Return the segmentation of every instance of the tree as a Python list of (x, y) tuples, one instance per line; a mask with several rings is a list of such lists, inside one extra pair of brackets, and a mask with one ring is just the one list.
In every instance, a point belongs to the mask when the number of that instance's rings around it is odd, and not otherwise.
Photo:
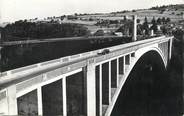
[(155, 17), (153, 17), (152, 22), (152, 24), (151, 29), (155, 32), (158, 30), (157, 23), (155, 19)]
[(169, 17), (166, 19), (166, 23), (169, 23), (171, 20)]
[(140, 23), (140, 19), (137, 19), (137, 23)]
[(124, 21), (127, 21), (127, 17), (125, 15), (124, 17)]
[[(3, 28), (1, 26), (0, 28), (0, 43), (2, 40), (3, 36), (2, 31), (3, 33)], [(1, 56), (1, 55), (0, 54), (0, 56)], [(1, 59), (1, 58), (0, 57), (0, 59)]]
[(155, 17), (153, 17), (152, 22), (151, 20), (152, 24), (156, 24), (157, 23), (155, 19)]
[(164, 26), (162, 26), (161, 29), (163, 34), (167, 34), (168, 33), (168, 29)]
[(142, 27), (144, 31), (145, 29), (145, 34), (148, 35), (149, 33), (149, 29), (147, 17), (146, 16), (144, 20), (143, 27)]
[(164, 16), (162, 19), (162, 23), (165, 24), (166, 22), (166, 20)]
[(162, 9), (160, 12), (160, 14), (163, 14), (165, 11), (165, 9)]
[(161, 24), (162, 21), (159, 17), (157, 20), (157, 24)]
[(133, 22), (128, 20), (127, 22), (126, 20), (126, 23), (120, 27), (120, 28), (115, 31), (118, 32), (122, 32), (124, 36), (125, 35), (128, 35), (132, 34), (133, 30), (132, 28), (133, 26)]
[(175, 12), (172, 12), (172, 15), (175, 15)]
[(142, 26), (143, 25), (139, 24), (137, 26), (137, 33), (138, 35), (142, 35), (143, 34), (142, 30)]

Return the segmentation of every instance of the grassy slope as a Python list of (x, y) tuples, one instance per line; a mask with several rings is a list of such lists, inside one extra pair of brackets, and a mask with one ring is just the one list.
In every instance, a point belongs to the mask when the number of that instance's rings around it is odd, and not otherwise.
[[(136, 12), (131, 12), (133, 11), (123, 13), (109, 14), (111, 13), (96, 15), (89, 15), (79, 16), (82, 17), (88, 18), (90, 17), (104, 19), (108, 19), (113, 20), (122, 19), (122, 17), (126, 15), (129, 16), (134, 15), (138, 15), (138, 18), (143, 19), (144, 19), (145, 16), (149, 17), (148, 18), (148, 20), (153, 18), (155, 15), (155, 18), (162, 17), (167, 17), (171, 18), (172, 21), (176, 21), (181, 20), (181, 15), (177, 15), (180, 14), (182, 11), (184, 14), (184, 4), (182, 5), (177, 5), (179, 6), (177, 9), (177, 6), (172, 8), (167, 8), (166, 6), (165, 10), (167, 10), (162, 13), (161, 12), (159, 9), (155, 10), (147, 9), (140, 10), (136, 10)], [(175, 14), (172, 14), (173, 13)]]

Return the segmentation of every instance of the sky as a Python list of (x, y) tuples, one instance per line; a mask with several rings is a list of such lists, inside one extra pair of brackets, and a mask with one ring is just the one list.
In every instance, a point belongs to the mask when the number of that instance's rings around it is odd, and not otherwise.
[(139, 9), (149, 8), (153, 6), (156, 6), (172, 4), (184, 4), (184, 0), (0, 0), (0, 23), (3, 22), (11, 22), (22, 19), (29, 19), (39, 17), (37, 18), (42, 18), (50, 16), (60, 16), (66, 14), (66, 15), (70, 14), (79, 13), (106, 13), (110, 12), (126, 10)]

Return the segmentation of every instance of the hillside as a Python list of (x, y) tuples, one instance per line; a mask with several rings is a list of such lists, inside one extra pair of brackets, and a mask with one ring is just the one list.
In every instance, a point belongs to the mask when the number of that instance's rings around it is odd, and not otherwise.
[(123, 16), (128, 16), (126, 17), (131, 18), (131, 15), (137, 15), (139, 19), (144, 19), (146, 16), (148, 19), (148, 21), (152, 19), (154, 17), (156, 18), (167, 17), (171, 19), (171, 21), (175, 22), (179, 20), (183, 20), (184, 18), (183, 13), (184, 15), (184, 4), (180, 4), (176, 5), (172, 5), (156, 7), (153, 7), (149, 9), (141, 9), (129, 11), (119, 11), (110, 13), (102, 14), (91, 14), (79, 16), (79, 17), (86, 18), (100, 19), (104, 19), (105, 21), (105, 19), (114, 20), (122, 19)]
[(161, 10), (159, 11), (163, 10), (167, 10), (165, 9), (173, 11), (175, 10), (175, 11), (179, 10), (183, 10), (184, 8), (184, 4), (178, 4), (174, 5), (170, 5), (158, 6), (150, 8), (152, 10)]

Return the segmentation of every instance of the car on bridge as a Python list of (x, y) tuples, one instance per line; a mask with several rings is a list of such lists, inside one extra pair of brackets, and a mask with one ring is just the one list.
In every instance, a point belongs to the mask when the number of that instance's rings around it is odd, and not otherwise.
[(104, 55), (110, 53), (110, 50), (108, 49), (104, 49), (104, 50), (96, 54), (100, 55)]

